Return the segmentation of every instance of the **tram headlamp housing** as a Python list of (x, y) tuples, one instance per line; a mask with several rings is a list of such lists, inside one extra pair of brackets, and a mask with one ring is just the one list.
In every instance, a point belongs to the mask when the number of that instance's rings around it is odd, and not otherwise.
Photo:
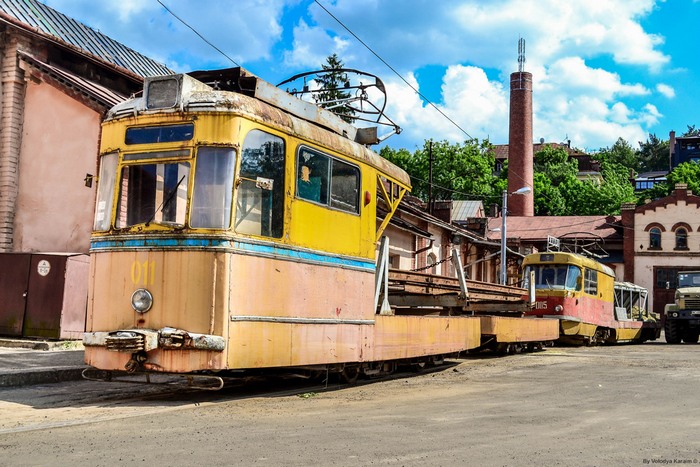
[(559, 313), (563, 311), (563, 306), (561, 305), (556, 305), (554, 309), (555, 311), (555, 312)]
[(144, 313), (148, 311), (152, 307), (153, 301), (153, 296), (146, 288), (140, 288), (135, 290), (131, 297), (131, 304), (134, 310), (138, 313)]

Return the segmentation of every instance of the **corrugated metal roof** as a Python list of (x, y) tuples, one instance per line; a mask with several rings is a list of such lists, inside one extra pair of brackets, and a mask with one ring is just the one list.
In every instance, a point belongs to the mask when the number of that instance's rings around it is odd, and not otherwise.
[(82, 50), (102, 60), (130, 71), (135, 74), (143, 77), (173, 74), (166, 66), (155, 61), (114, 40), (107, 36), (35, 0), (0, 0), (0, 15), (24, 24), (34, 31), (56, 38), (60, 41)]
[(477, 200), (456, 200), (452, 201), (453, 205), (452, 214), (452, 221), (463, 221), (475, 217), (483, 217), (484, 211), (482, 202)]

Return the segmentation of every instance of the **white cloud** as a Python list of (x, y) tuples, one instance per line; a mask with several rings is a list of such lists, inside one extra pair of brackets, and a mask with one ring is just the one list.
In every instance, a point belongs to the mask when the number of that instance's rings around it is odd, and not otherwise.
[[(431, 66), (447, 70), (431, 82), (420, 81), (430, 96), (439, 95), (439, 108), (470, 135), (498, 143), (507, 142), (509, 74), (517, 69), (517, 41), (520, 36), (526, 39), (526, 70), (533, 73), (534, 138), (561, 141), (567, 134), (578, 147), (593, 147), (612, 144), (620, 135), (634, 143), (662, 118), (653, 98), (674, 98), (675, 90), (670, 84), (656, 82), (671, 58), (662, 51), (663, 37), (645, 31), (641, 21), (648, 17), (661, 0), (568, 0), (455, 0), (450, 2), (427, 0), (337, 0), (321, 2), (337, 18), (371, 48), (370, 52), (313, 0), (201, 0), (194, 2), (162, 0), (166, 5), (219, 48), (258, 75), (273, 82), (309, 69), (318, 69), (330, 54), (337, 53), (347, 66), (379, 75), (388, 86), (389, 116), (405, 127), (401, 140), (413, 146), (428, 138), (462, 141), (466, 135), (417, 96), (372, 53), (376, 53), (417, 87), (416, 74)], [(156, 1), (122, 0), (45, 0), (49, 5), (96, 28), (131, 47), (178, 70), (232, 66), (229, 62), (163, 9)]]
[(674, 88), (666, 84), (660, 83), (656, 85), (656, 89), (659, 93), (666, 97), (670, 99), (675, 97), (675, 92)]

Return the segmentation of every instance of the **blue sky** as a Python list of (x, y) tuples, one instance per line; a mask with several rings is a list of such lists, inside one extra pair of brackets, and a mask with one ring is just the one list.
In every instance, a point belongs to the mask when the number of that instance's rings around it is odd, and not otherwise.
[[(682, 134), (690, 124), (700, 126), (700, 64), (696, 31), (700, 13), (700, 0), (351, 0), (317, 0), (400, 74), (400, 78), (312, 0), (160, 0), (165, 5), (236, 62), (274, 85), (300, 72), (318, 69), (328, 56), (336, 52), (346, 66), (378, 75), (387, 85), (388, 115), (404, 129), (383, 144), (415, 150), (426, 139), (460, 142), (472, 137), (500, 144), (508, 143), (509, 74), (517, 69), (517, 45), (519, 37), (526, 39), (526, 71), (533, 73), (534, 141), (558, 142), (570, 140), (573, 146), (590, 151), (613, 145), (620, 136), (635, 147), (651, 133), (667, 140), (670, 129)], [(41, 0), (48, 5), (181, 72), (235, 66), (165, 10), (157, 0)], [(401, 78), (407, 80), (461, 128), (454, 125), (418, 96)]]

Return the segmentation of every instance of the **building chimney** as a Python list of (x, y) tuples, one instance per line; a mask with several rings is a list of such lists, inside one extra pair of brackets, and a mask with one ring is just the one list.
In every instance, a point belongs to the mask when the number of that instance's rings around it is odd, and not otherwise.
[(674, 163), (678, 163), (674, 160), (675, 158), (675, 150), (676, 140), (675, 131), (671, 130), (669, 133), (669, 171), (673, 170), (674, 164)]
[[(519, 71), (511, 74), (510, 79), (510, 108), (509, 131), (508, 166), (508, 192), (513, 192), (525, 186), (533, 188), (533, 146), (532, 113), (532, 74), (527, 72), (523, 71), (525, 46), (524, 39), (519, 39)], [(525, 195), (512, 196), (508, 201), (508, 216), (534, 216), (534, 195), (532, 191)]]

